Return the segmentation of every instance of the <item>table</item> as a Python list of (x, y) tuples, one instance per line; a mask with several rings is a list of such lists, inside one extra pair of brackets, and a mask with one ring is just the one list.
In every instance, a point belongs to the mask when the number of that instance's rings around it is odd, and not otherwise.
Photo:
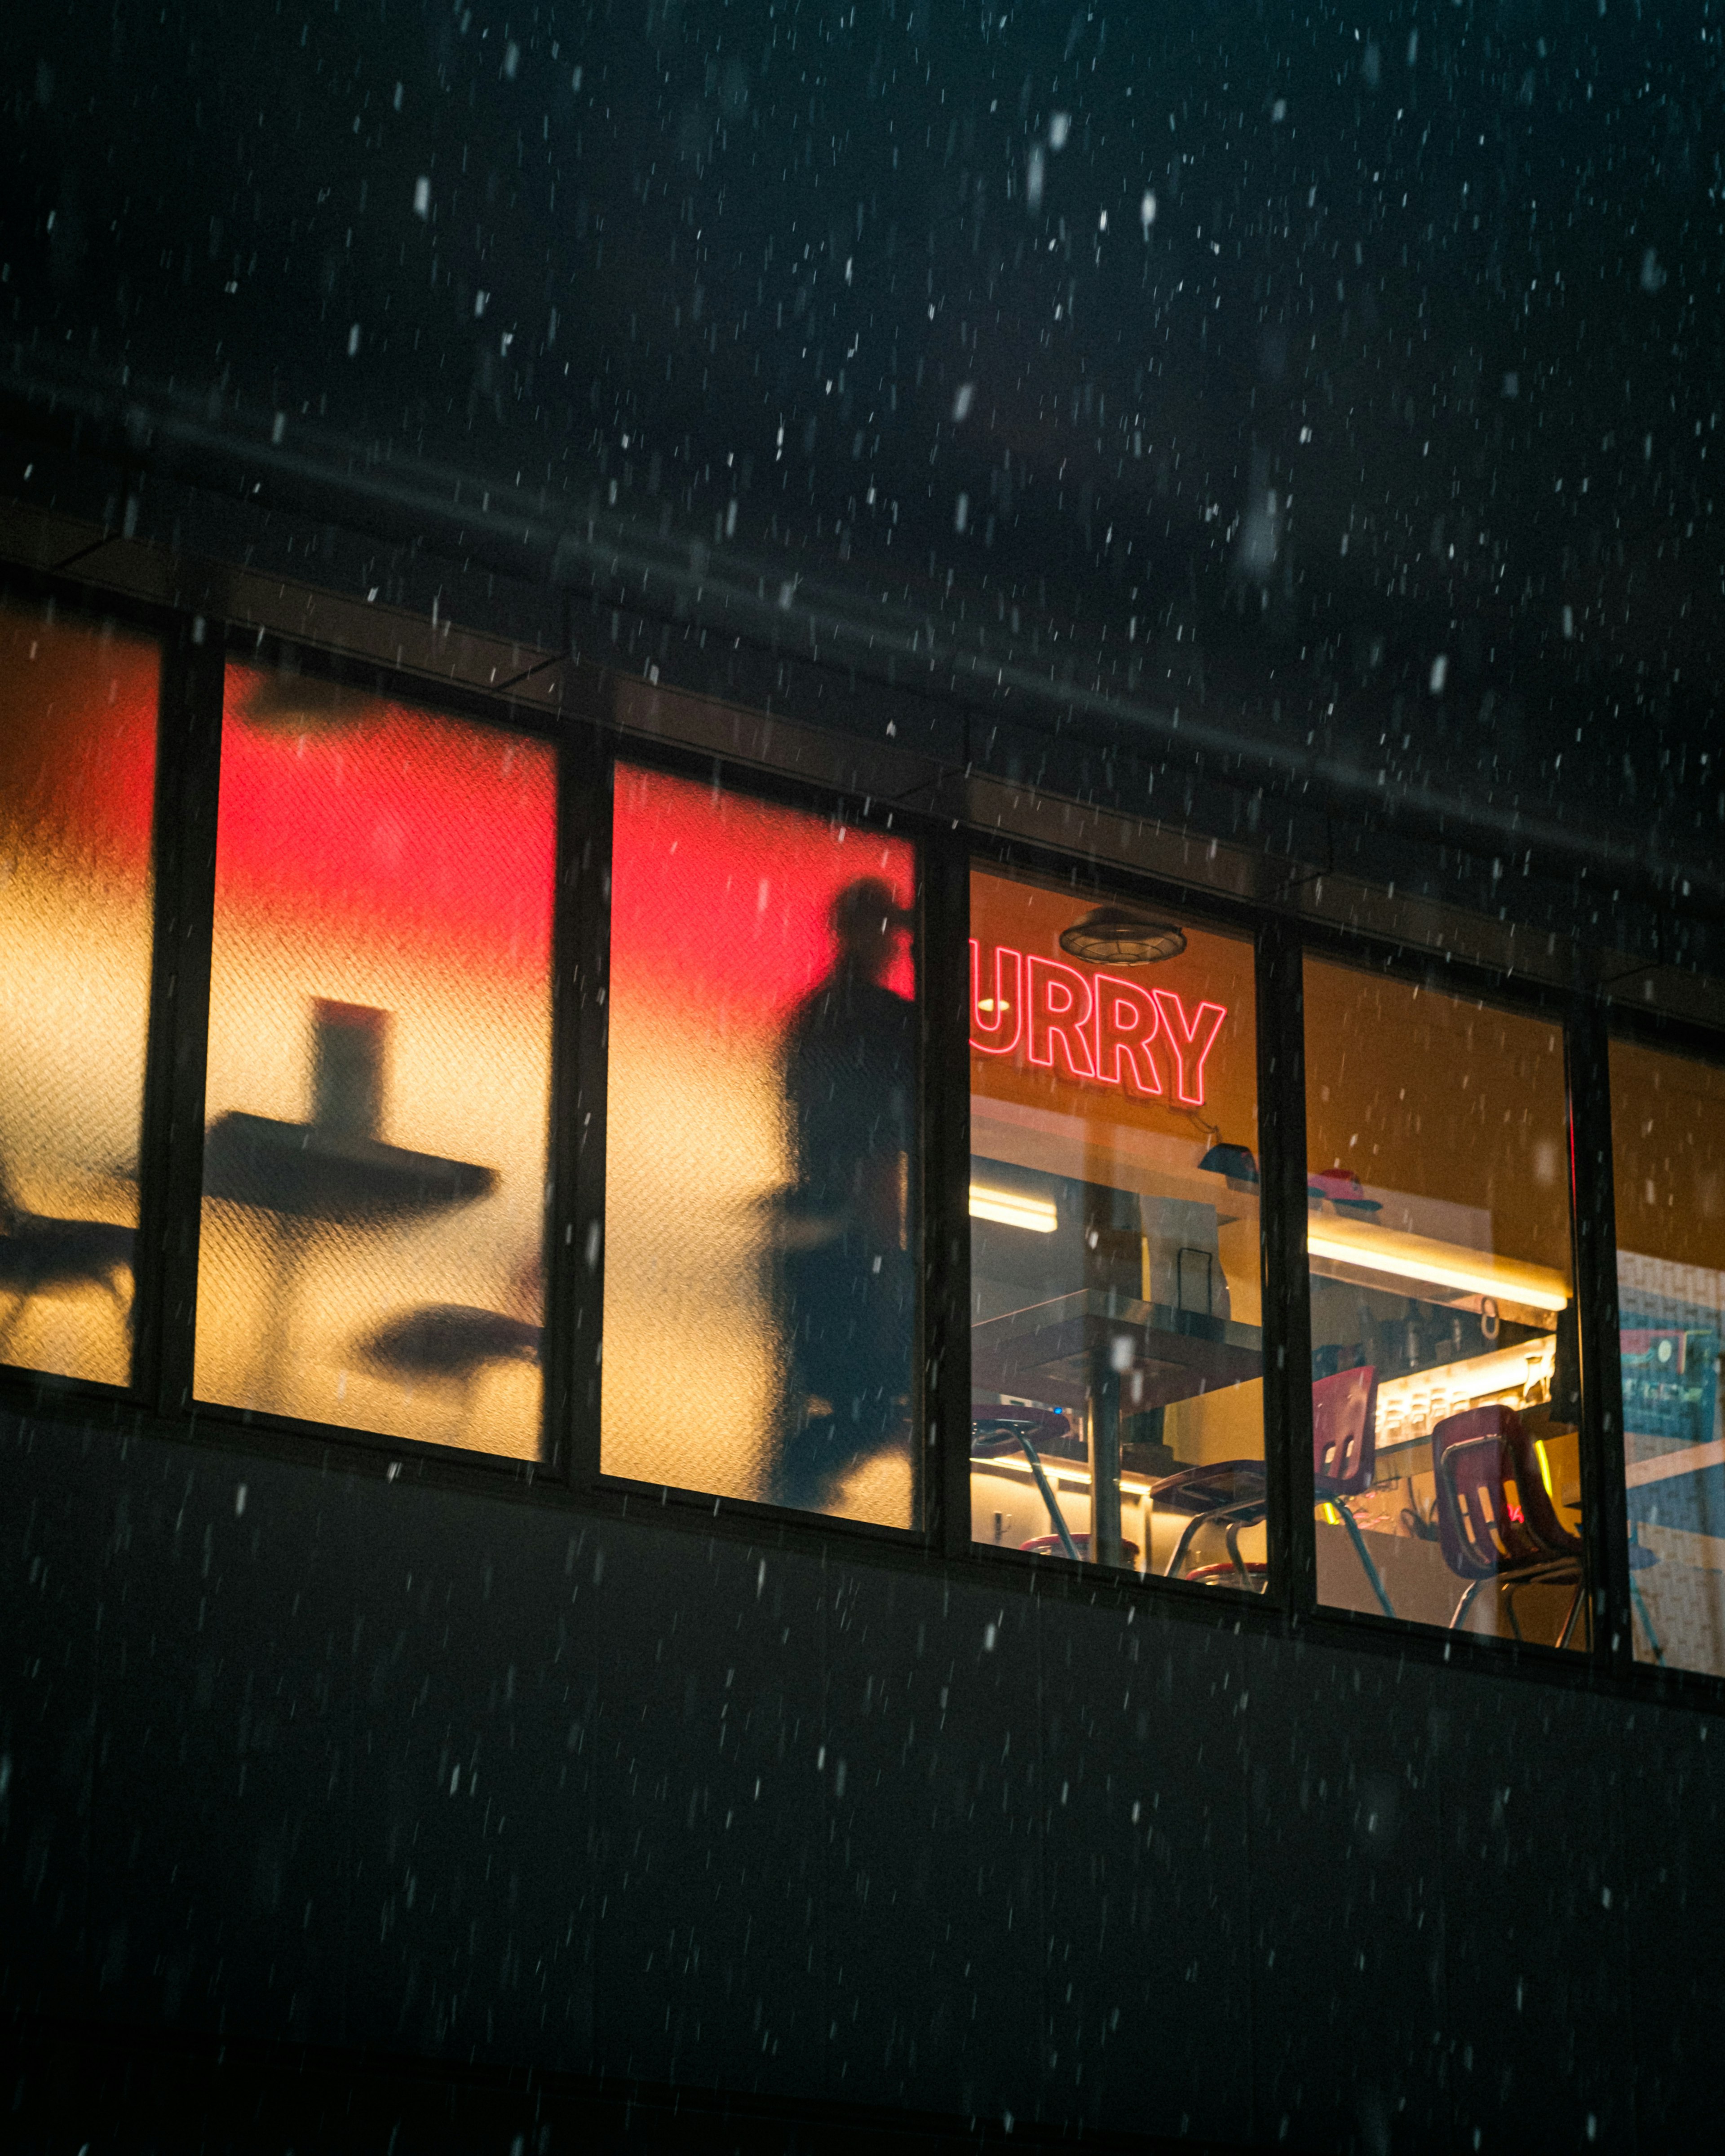
[(374, 1138), (336, 1134), (314, 1123), (290, 1122), (232, 1111), (212, 1125), (205, 1138), (204, 1194), (259, 1209), (333, 1224), (364, 1224), (409, 1217), (475, 1200), (496, 1187), (495, 1170), (393, 1146)]
[(259, 1375), (284, 1354), (286, 1332), (286, 1309), (295, 1265), (310, 1234), (324, 1226), (380, 1226), (438, 1212), (487, 1196), (497, 1185), (496, 1170), (388, 1144), (372, 1137), (334, 1132), (315, 1122), (291, 1122), (232, 1111), (216, 1120), (205, 1136), (204, 1195), (270, 1214), (277, 1222), (272, 1318), (258, 1348)]
[(1123, 1383), (1132, 1379), (1131, 1411), (1145, 1411), (1260, 1377), (1263, 1369), (1260, 1328), (1173, 1306), (1143, 1302), (1115, 1290), (1084, 1289), (1040, 1301), (977, 1325), (972, 1334), (973, 1381), (978, 1389), (1083, 1410), (1092, 1476), (1091, 1553), (1097, 1563), (1118, 1565), (1123, 1559), (1120, 1496), (1120, 1424)]

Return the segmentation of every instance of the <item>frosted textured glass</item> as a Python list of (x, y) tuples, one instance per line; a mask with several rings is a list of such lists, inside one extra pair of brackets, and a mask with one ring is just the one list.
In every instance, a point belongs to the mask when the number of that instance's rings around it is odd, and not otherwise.
[(625, 766), (617, 774), (614, 850), (602, 1460), (608, 1474), (906, 1526), (918, 1515), (910, 1434), (915, 1312), (915, 1006), (907, 916), (914, 891), (914, 849), (891, 836)]
[(145, 1068), (151, 939), (151, 833), (160, 655), (149, 640), (0, 606), (0, 1361), (39, 1371), (121, 1384), (130, 1377), (139, 1142)]
[(218, 829), (197, 1361), (198, 1394), (211, 1402), (530, 1458), (540, 1447), (542, 1225), (549, 1096), (549, 952), (555, 828), (555, 757), (544, 743), (290, 677), (235, 668), (228, 675)]

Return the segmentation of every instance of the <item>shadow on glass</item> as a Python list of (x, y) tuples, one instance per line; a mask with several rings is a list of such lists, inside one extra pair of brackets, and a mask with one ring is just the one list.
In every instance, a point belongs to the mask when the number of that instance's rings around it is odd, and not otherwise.
[(914, 952), (915, 849), (892, 835), (656, 773), (618, 767), (614, 829), (602, 1466), (611, 1476), (901, 1526), (922, 1516), (912, 1435), (916, 1339), (917, 1023)]
[(45, 617), (12, 605), (0, 607), (0, 1363), (66, 1377), (124, 1385), (131, 1373), (140, 1141), (151, 957), (151, 817), (160, 665), (159, 649), (141, 638)]
[(232, 667), (228, 675), (218, 824), (197, 1358), (198, 1396), (226, 1404), (526, 1458), (540, 1451), (542, 1214), (549, 1102), (549, 952), (555, 814), (555, 759), (546, 744), (293, 676)]

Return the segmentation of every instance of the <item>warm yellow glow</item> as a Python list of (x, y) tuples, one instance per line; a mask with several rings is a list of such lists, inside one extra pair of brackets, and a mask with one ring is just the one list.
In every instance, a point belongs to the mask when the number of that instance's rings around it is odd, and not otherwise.
[(413, 1306), (442, 1302), (536, 1319), (549, 1077), (549, 1011), (546, 983), (438, 968), (356, 921), (350, 937), (312, 938), (285, 920), (218, 915), (212, 968), (207, 1098), (209, 1122), (234, 1108), (295, 1122), (307, 1116), (311, 1096), (310, 999), (326, 994), (391, 1012), (388, 1085), (381, 1135), (387, 1142), (495, 1168), (498, 1187), (479, 1203), (374, 1227), (300, 1224), (209, 1199), (204, 1202), (197, 1322), (196, 1383), (202, 1399), (362, 1430), (531, 1459), (540, 1444), (540, 1370), (530, 1362), (494, 1363), (460, 1379), (408, 1378), (367, 1368), (362, 1342), (384, 1320)]
[(1545, 1441), (1538, 1438), (1535, 1441), (1535, 1452), (1543, 1482), (1548, 1496), (1554, 1504), (1558, 1502), (1553, 1481)]
[(1555, 1339), (1548, 1337), (1380, 1382), (1377, 1397), (1378, 1442), (1382, 1448), (1425, 1438), (1439, 1421), (1476, 1405), (1497, 1401), (1520, 1407), (1537, 1405), (1548, 1399), (1555, 1368)]
[(1552, 1269), (1353, 1220), (1325, 1219), (1310, 1223), (1307, 1239), (1309, 1255), (1343, 1262), (1364, 1270), (1511, 1301), (1540, 1310), (1562, 1312), (1571, 1298), (1568, 1282)]
[(971, 1216), (1042, 1234), (1053, 1233), (1058, 1226), (1058, 1214), (1054, 1202), (973, 1184), (970, 1185), (968, 1210)]

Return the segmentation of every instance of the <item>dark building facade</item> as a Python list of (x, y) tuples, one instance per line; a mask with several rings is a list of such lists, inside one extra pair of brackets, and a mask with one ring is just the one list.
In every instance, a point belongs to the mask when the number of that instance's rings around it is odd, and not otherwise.
[(1699, 2148), (1710, 2139), (1725, 1706), (1725, 805), (1712, 716), (1722, 588), (1707, 330), (1717, 295), (1717, 34), (1501, 6), (1356, 24), (1318, 12), (722, 8), (651, 7), (41, 18), (15, 44), (0, 377), (0, 1989), (16, 2145), (54, 2149), (1053, 2145), (1394, 2150)]

